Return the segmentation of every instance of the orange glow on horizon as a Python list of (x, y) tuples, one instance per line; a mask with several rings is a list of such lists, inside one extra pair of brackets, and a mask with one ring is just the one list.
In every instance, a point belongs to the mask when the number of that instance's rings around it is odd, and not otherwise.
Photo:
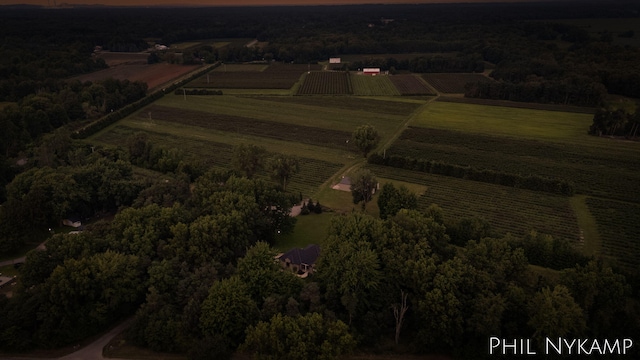
[[(480, 3), (501, 2), (505, 3), (530, 2), (533, 0), (306, 0), (189, 0), (185, 1), (175, 0), (76, 0), (56, 0), (59, 7), (64, 4), (73, 5), (96, 5), (119, 6), (229, 6), (258, 6), (281, 5), (338, 5), (361, 4), (418, 4), (441, 3)], [(20, 4), (29, 5), (52, 6), (55, 0), (0, 0), (0, 5), (13, 5)]]

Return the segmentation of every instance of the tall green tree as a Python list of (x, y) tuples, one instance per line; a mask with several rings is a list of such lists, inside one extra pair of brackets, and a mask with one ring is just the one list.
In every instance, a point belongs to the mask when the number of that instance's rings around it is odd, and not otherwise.
[(291, 155), (283, 154), (276, 154), (268, 160), (267, 166), (272, 178), (279, 183), (282, 187), (283, 191), (286, 191), (286, 188), (292, 176), (299, 172), (300, 160), (296, 157)]
[(413, 210), (417, 209), (417, 196), (409, 190), (406, 186), (402, 185), (397, 189), (392, 183), (385, 183), (382, 188), (378, 196), (378, 200), (377, 201), (380, 212), (380, 218), (383, 219), (393, 216), (401, 209)]
[(266, 149), (257, 145), (249, 144), (240, 144), (235, 147), (232, 156), (232, 165), (234, 169), (248, 178), (252, 178), (256, 174), (264, 168), (264, 163), (266, 155)]
[(380, 140), (380, 136), (377, 131), (373, 126), (367, 124), (358, 127), (352, 134), (352, 141), (355, 145), (362, 153), (365, 158), (366, 158), (370, 151), (374, 149), (378, 144)]
[(544, 337), (554, 338), (572, 336), (580, 336), (586, 328), (586, 323), (582, 308), (576, 303), (568, 288), (562, 285), (556, 285), (553, 290), (547, 287), (536, 293), (529, 303), (529, 325), (535, 330), (533, 335), (536, 339), (540, 340)]
[(365, 169), (358, 172), (351, 180), (351, 191), (354, 204), (362, 203), (362, 209), (364, 210), (368, 202), (372, 200), (373, 196), (378, 184), (377, 180), (373, 173), (369, 170)]
[(348, 331), (348, 327), (339, 320), (332, 321), (323, 318), (322, 314), (311, 313), (304, 316), (292, 317), (277, 314), (268, 322), (261, 322), (247, 329), (247, 337), (241, 349), (253, 355), (256, 359), (267, 360), (327, 360), (336, 359), (350, 351), (355, 345), (355, 341)]
[(200, 328), (205, 336), (221, 335), (229, 341), (234, 347), (244, 342), (245, 330), (248, 326), (256, 323), (258, 312), (256, 304), (252, 299), (247, 287), (238, 276), (233, 277), (216, 282), (210, 289), (208, 297), (204, 301), (202, 305), (202, 314), (200, 318)]

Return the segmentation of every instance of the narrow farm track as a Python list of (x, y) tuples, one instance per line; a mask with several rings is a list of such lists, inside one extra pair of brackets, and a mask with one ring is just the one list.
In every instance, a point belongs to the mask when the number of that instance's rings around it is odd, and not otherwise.
[[(406, 120), (399, 125), (389, 139), (372, 151), (379, 151), (388, 148), (404, 131), (410, 124), (423, 110), (428, 105), (439, 97), (439, 93), (437, 96), (430, 98), (422, 105), (416, 109), (408, 116)], [(352, 172), (356, 169), (366, 164), (366, 158), (361, 158), (359, 157), (344, 165), (341, 169), (322, 184), (319, 188), (320, 189), (330, 188), (336, 180)]]

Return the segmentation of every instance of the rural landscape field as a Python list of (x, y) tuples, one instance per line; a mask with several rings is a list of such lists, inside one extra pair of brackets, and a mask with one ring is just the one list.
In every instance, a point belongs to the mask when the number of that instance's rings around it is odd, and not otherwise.
[[(294, 7), (112, 9), (103, 17), (96, 8), (35, 8), (33, 17), (20, 6), (0, 16), (7, 61), (0, 61), (0, 122), (8, 131), (1, 136), (0, 281), (0, 356), (87, 357), (194, 359), (301, 359), (444, 360), (523, 356), (525, 350), (493, 344), (527, 338), (538, 351), (532, 358), (565, 358), (559, 353), (542, 352), (544, 341), (589, 339), (590, 353), (608, 358), (640, 355), (640, 91), (636, 25), (638, 4), (622, 1), (612, 8), (590, 3), (579, 9), (566, 3), (397, 5)], [(38, 41), (58, 39), (68, 50), (23, 45), (29, 33)], [(62, 30), (58, 37), (50, 37), (54, 24)], [(24, 21), (24, 34), (11, 28)], [(37, 20), (52, 15), (50, 24)]]
[[(638, 183), (640, 176), (635, 167), (640, 161), (637, 143), (592, 137), (585, 133), (594, 116), (588, 112), (538, 110), (534, 103), (525, 108), (504, 107), (489, 101), (482, 105), (438, 101), (438, 97), (406, 98), (399, 96), (404, 85), (394, 86), (393, 75), (370, 77), (353, 73), (348, 81), (344, 73), (316, 70), (309, 75), (300, 64), (293, 82), (302, 82), (297, 91), (287, 96), (262, 94), (260, 89), (281, 88), (280, 78), (274, 75), (294, 73), (294, 65), (275, 64), (270, 72), (269, 65), (237, 65), (222, 73), (219, 66), (212, 74), (225, 74), (227, 80), (214, 81), (222, 91), (243, 88), (252, 95), (194, 96), (169, 95), (91, 138), (106, 145), (126, 146), (126, 138), (138, 131), (148, 132), (152, 141), (180, 148), (195, 158), (222, 169), (231, 168), (232, 149), (236, 144), (249, 143), (264, 146), (269, 152), (295, 154), (301, 157), (301, 171), (293, 177), (289, 192), (319, 200), (330, 208), (333, 196), (323, 197), (331, 186), (361, 163), (355, 147), (348, 144), (352, 132), (358, 125), (371, 124), (380, 131), (382, 145), (377, 150), (389, 156), (402, 156), (518, 174), (540, 174), (545, 177), (568, 180), (576, 186), (576, 202), (569, 197), (495, 185), (437, 175), (429, 175), (382, 166), (368, 166), (382, 179), (426, 186), (426, 191), (420, 195), (420, 206), (425, 209), (431, 204), (439, 204), (449, 222), (464, 217), (483, 217), (502, 235), (509, 233), (521, 235), (534, 231), (569, 240), (579, 249), (587, 248), (590, 254), (601, 254), (625, 266), (634, 266), (640, 259), (640, 251), (626, 245), (623, 239), (640, 232), (640, 214), (631, 211), (623, 226), (612, 224), (604, 217), (603, 206), (614, 212), (617, 204), (628, 203), (631, 207), (640, 202)], [(455, 85), (449, 90), (442, 87), (444, 77), (425, 76), (426, 85), (447, 93), (465, 91), (463, 86)], [(482, 75), (457, 73), (447, 84), (465, 84)], [(599, 231), (585, 236), (579, 224), (596, 223)], [(212, 87), (203, 83), (203, 76), (184, 87)], [(246, 74), (271, 73), (272, 82)], [(334, 211), (349, 212), (352, 206), (338, 206)]]

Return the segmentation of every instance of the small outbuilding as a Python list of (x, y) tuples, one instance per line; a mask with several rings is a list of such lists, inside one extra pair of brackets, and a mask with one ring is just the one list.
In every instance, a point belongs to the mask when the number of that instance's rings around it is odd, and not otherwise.
[(381, 71), (380, 68), (363, 68), (363, 75), (368, 75), (373, 76), (380, 75)]

